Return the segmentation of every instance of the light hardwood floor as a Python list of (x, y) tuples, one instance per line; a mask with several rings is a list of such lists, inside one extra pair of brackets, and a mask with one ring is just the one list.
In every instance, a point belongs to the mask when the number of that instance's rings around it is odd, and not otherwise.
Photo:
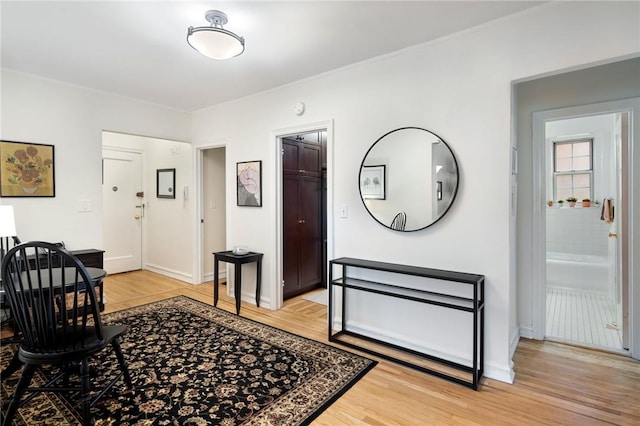
[[(623, 356), (552, 343), (522, 339), (514, 357), (516, 380), (512, 385), (484, 378), (479, 392), (383, 360), (352, 388), (314, 421), (312, 425), (438, 425), (442, 424), (487, 425), (513, 424), (518, 425), (586, 425), (599, 424), (640, 425), (640, 363)], [(105, 284), (107, 303), (106, 313), (178, 295), (184, 295), (212, 304), (212, 282), (194, 286), (146, 271), (107, 276)], [(247, 303), (243, 303), (241, 315), (327, 344), (326, 307), (306, 300), (300, 296), (286, 302), (284, 308), (276, 312)], [(223, 287), (218, 307), (235, 313), (234, 300), (226, 295)]]

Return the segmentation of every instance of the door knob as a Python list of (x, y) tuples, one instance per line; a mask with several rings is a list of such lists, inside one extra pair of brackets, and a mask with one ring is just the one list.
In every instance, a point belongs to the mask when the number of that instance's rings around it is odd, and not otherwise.
[(609, 232), (608, 235), (609, 238), (617, 238), (617, 233), (611, 232)]
[(139, 215), (135, 215), (134, 217), (136, 220), (140, 219), (140, 216)]

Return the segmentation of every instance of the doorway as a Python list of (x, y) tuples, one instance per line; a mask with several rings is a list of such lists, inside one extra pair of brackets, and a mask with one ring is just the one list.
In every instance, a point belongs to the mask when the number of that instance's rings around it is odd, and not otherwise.
[(628, 349), (628, 312), (622, 312), (628, 304), (628, 281), (619, 272), (626, 269), (625, 257), (620, 254), (627, 249), (624, 226), (628, 201), (626, 181), (621, 177), (627, 173), (625, 162), (628, 139), (629, 112), (618, 112), (550, 120), (545, 122), (545, 171), (547, 207), (545, 216), (546, 228), (546, 320), (545, 339), (553, 340), (618, 352)]
[[(226, 230), (226, 147), (217, 147), (200, 150), (200, 176), (202, 189), (200, 210), (200, 232), (202, 243), (202, 262), (203, 268), (202, 281), (214, 281), (214, 259), (211, 253), (226, 250), (227, 245)], [(221, 268), (219, 274), (220, 282), (226, 282), (226, 268)]]
[[(631, 170), (635, 161), (629, 152), (634, 137), (630, 123), (639, 102), (627, 100), (537, 112), (533, 114), (534, 182), (539, 182), (539, 188), (535, 197), (534, 232), (539, 237), (534, 245), (534, 280), (534, 327), (534, 334), (542, 338), (629, 354), (632, 347), (631, 319), (634, 315), (632, 294), (636, 285), (632, 279), (634, 267), (630, 260), (631, 222), (634, 212), (629, 196), (634, 190)], [(569, 205), (568, 197), (579, 198), (575, 204)]]
[(281, 138), (282, 156), (282, 227), (283, 255), (282, 259), (283, 281), (283, 298), (287, 299), (320, 287), (326, 287), (326, 233), (326, 148), (327, 132), (325, 128), (317, 131), (303, 132)]
[[(334, 177), (333, 158), (333, 120), (325, 120), (318, 122), (303, 124), (285, 128), (275, 129), (270, 132), (270, 149), (274, 166), (270, 187), (275, 195), (275, 201), (270, 208), (274, 226), (269, 231), (269, 237), (273, 243), (273, 256), (268, 263), (269, 272), (266, 278), (274, 283), (265, 290), (270, 300), (270, 308), (276, 310), (283, 308), (283, 221), (282, 154), (282, 138), (293, 135), (324, 130), (326, 131), (326, 202), (325, 206), (326, 216), (324, 221), (326, 238), (326, 259), (331, 259), (334, 254), (334, 225), (333, 181)], [(326, 277), (329, 265), (323, 265), (323, 273)]]

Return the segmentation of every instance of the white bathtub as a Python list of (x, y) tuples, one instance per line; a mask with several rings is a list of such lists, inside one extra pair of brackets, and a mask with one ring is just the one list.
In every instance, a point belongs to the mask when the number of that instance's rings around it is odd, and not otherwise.
[(603, 293), (607, 293), (608, 289), (609, 275), (608, 258), (605, 256), (600, 256), (553, 252), (547, 252), (546, 269), (546, 283), (548, 287), (557, 287)]

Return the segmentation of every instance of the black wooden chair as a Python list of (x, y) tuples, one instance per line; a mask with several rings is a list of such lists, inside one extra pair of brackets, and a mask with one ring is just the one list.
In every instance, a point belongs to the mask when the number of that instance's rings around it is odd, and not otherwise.
[[(9, 302), (5, 295), (4, 288), (2, 285), (2, 280), (0, 277), (0, 328), (10, 327), (13, 331), (13, 337), (9, 339), (3, 338), (1, 343), (15, 343), (18, 338), (18, 328), (13, 320), (13, 315), (11, 315), (11, 309), (9, 306)], [(0, 263), (6, 253), (14, 247), (21, 243), (19, 237), (0, 237)], [(6, 377), (6, 369), (0, 375), (1, 378)]]
[[(11, 315), (7, 300), (6, 299), (4, 289), (0, 278), (0, 298), (1, 322), (0, 327), (4, 327), (8, 325), (13, 328), (12, 316)], [(4, 256), (10, 249), (16, 245), (20, 244), (19, 238), (15, 236), (13, 237), (0, 237), (0, 263)]]
[(405, 230), (406, 222), (406, 213), (404, 212), (399, 212), (394, 218), (391, 224), (391, 229), (400, 231), (404, 231)]
[[(87, 425), (91, 423), (90, 409), (122, 376), (130, 390), (133, 385), (117, 338), (127, 331), (125, 326), (104, 326), (101, 320), (97, 298), (90, 274), (79, 260), (65, 249), (55, 244), (43, 242), (27, 242), (10, 249), (4, 256), (0, 269), (2, 280), (9, 303), (22, 337), (18, 356), (24, 367), (13, 396), (10, 401), (3, 424), (9, 425), (19, 407), (29, 402), (36, 392), (80, 392), (82, 407), (83, 424)], [(115, 352), (121, 371), (108, 382), (107, 386), (92, 399), (90, 392), (89, 358), (110, 345)], [(41, 388), (28, 388), (36, 370), (42, 365), (51, 365), (59, 367), (60, 372)], [(33, 393), (21, 401), (26, 391)], [(80, 380), (71, 380), (77, 374)], [(49, 265), (61, 265), (56, 268)], [(96, 369), (99, 375), (99, 365)]]

